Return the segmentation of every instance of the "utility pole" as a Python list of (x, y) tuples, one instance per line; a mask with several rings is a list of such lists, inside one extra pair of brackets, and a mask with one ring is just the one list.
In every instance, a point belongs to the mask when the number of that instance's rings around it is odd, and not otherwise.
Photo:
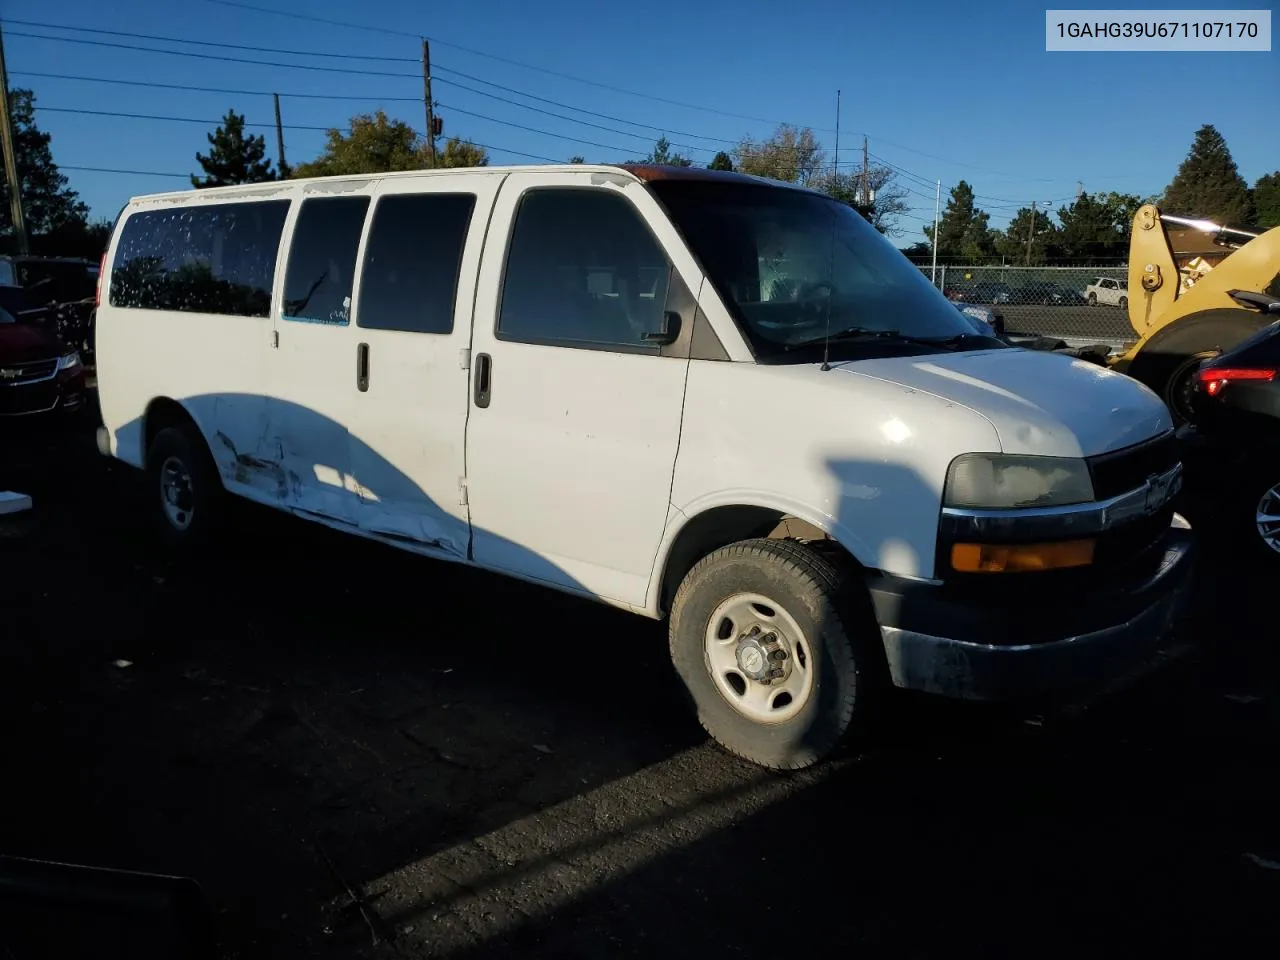
[(832, 181), (833, 189), (838, 183), (838, 172), (839, 135), (841, 106), (841, 92), (838, 88), (837, 93), (837, 100), (835, 130), (835, 144), (833, 152)]
[(940, 218), (940, 179), (936, 183), (935, 210), (934, 226), (932, 238), (932, 257), (931, 280), (936, 286), (937, 278), (937, 268), (938, 234)]
[(1028, 236), (1027, 247), (1026, 262), (1029, 266), (1030, 262), (1032, 249), (1032, 243), (1034, 236), (1035, 221), (1037, 209), (1037, 202), (1033, 200), (1031, 206), (1031, 215), (1030, 228)]
[(871, 202), (870, 198), (868, 137), (864, 133), (863, 154), (862, 187), (861, 202), (863, 206), (869, 206)]
[(277, 147), (277, 163), (282, 180), (288, 173), (285, 151), (279, 95), (273, 93)]
[(29, 242), (22, 203), (21, 186), (17, 169), (9, 94), (9, 88), (4, 58), (3, 37), (0, 32), (0, 144), (3, 148), (5, 177), (9, 188), (9, 196), (13, 229), (17, 241), (19, 254), (24, 255), (29, 254)]
[(437, 160), (435, 134), (435, 121), (431, 85), (429, 41), (424, 38), (422, 42), (422, 60), (424, 87), (424, 95), (428, 157), (432, 168), (436, 166)]

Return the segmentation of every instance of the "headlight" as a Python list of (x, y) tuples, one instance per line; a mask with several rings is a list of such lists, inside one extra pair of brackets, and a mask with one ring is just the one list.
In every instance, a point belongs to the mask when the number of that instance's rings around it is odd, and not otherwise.
[(1087, 464), (1080, 459), (979, 453), (957, 457), (948, 468), (943, 506), (968, 509), (1009, 509), (1013, 508), (1059, 506), (1091, 502), (1095, 497)]
[(81, 359), (78, 351), (73, 351), (59, 358), (58, 367), (59, 371), (69, 370), (78, 367), (81, 363)]

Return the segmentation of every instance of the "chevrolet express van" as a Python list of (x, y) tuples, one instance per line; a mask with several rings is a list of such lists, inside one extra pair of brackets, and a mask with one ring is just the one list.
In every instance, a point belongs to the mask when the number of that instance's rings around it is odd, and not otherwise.
[(101, 275), (98, 359), (102, 451), (145, 471), (160, 528), (173, 542), (193, 545), (214, 535), (229, 494), (438, 560), (469, 564), (669, 621), (670, 654), (707, 731), (728, 750), (773, 769), (815, 764), (866, 723), (891, 686), (966, 698), (1016, 699), (1095, 689), (1153, 656), (1186, 594), (1191, 533), (1171, 507), (1181, 476), (1168, 409), (1138, 382), (1086, 362), (1014, 348), (981, 333), (852, 208), (808, 190), (736, 174), (642, 166), (568, 165), (428, 171), (290, 181), (137, 197), (118, 218)]

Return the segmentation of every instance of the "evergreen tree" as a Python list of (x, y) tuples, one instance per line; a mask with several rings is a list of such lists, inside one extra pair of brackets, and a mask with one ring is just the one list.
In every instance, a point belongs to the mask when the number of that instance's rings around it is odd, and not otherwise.
[(1212, 220), (1225, 226), (1244, 226), (1252, 223), (1254, 218), (1253, 200), (1246, 182), (1241, 176), (1223, 137), (1212, 125), (1206, 124), (1197, 131), (1191, 148), (1164, 194), (1162, 205), (1169, 213)]
[(728, 153), (720, 150), (708, 165), (708, 169), (712, 170), (732, 172), (735, 168), (732, 159)]
[[(962, 179), (950, 192), (950, 196), (939, 222), (937, 247), (939, 256), (976, 261), (991, 257), (994, 253), (994, 241), (989, 228), (989, 215), (976, 206), (972, 187)], [(933, 225), (923, 227), (926, 237), (933, 241)]]
[(243, 116), (229, 110), (223, 119), (223, 124), (206, 137), (211, 147), (208, 155), (197, 153), (196, 158), (206, 174), (203, 178), (192, 176), (192, 186), (199, 188), (271, 181), (278, 179), (270, 161), (265, 159), (266, 148), (264, 136), (245, 135)]
[(1253, 192), (1256, 211), (1256, 223), (1258, 227), (1265, 230), (1280, 226), (1280, 171), (1261, 176), (1255, 184)]

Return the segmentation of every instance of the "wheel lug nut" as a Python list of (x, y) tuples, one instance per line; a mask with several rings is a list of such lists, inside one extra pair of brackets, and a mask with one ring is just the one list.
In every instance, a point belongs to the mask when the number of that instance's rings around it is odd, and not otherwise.
[(787, 654), (785, 650), (779, 649), (773, 651), (770, 655), (771, 659), (780, 662), (787, 658)]
[(772, 678), (779, 678), (783, 676), (784, 671), (780, 668), (773, 668), (770, 672), (769, 676)]

